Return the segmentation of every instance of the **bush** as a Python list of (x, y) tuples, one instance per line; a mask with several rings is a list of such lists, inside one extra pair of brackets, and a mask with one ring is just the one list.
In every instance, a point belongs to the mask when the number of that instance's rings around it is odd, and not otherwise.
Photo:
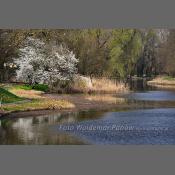
[(49, 88), (48, 85), (42, 84), (35, 84), (37, 85), (33, 85), (32, 88), (33, 89), (35, 90), (47, 92)]

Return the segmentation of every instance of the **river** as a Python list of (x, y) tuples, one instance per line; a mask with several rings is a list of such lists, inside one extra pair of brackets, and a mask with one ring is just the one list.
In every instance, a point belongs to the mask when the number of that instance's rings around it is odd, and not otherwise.
[[(127, 145), (125, 144), (144, 145), (175, 144), (175, 109), (166, 105), (166, 107), (156, 107), (148, 109), (131, 109), (127, 110), (117, 109), (111, 109), (106, 111), (102, 110), (95, 110), (61, 113), (56, 113), (35, 117), (15, 118), (11, 119), (9, 118), (0, 120), (0, 144), (32, 144), (43, 145), (52, 144), (61, 145), (106, 144), (118, 144)], [(130, 104), (142, 102), (148, 103), (150, 102), (154, 103), (165, 102), (167, 105), (171, 102), (175, 102), (175, 92), (172, 88), (171, 90), (159, 89), (148, 86), (143, 82), (136, 82), (131, 85), (132, 93), (120, 95)]]

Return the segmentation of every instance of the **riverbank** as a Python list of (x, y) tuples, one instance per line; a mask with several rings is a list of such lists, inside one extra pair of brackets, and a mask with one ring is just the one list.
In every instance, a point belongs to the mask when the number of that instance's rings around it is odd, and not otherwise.
[[(35, 116), (53, 113), (58, 112), (74, 112), (90, 110), (105, 110), (114, 108), (119, 107), (120, 109), (122, 104), (124, 108), (129, 107), (129, 106), (125, 104), (125, 100), (124, 98), (116, 97), (115, 94), (98, 94), (94, 95), (82, 94), (42, 94), (41, 98), (42, 102), (43, 100), (45, 101), (47, 106), (44, 107), (35, 103), (38, 101), (38, 97), (35, 101), (34, 99), (30, 102), (14, 104), (7, 104), (3, 106), (4, 111), (2, 112), (3, 116), (11, 116), (15, 117), (15, 116), (19, 117), (24, 116)], [(49, 105), (49, 101), (52, 101), (52, 104), (55, 106), (55, 102), (59, 103), (58, 107), (47, 107)], [(60, 104), (62, 102), (64, 102), (62, 106), (62, 108)]]
[(74, 108), (74, 104), (70, 103), (69, 101), (52, 99), (45, 96), (43, 95), (46, 94), (42, 91), (34, 90), (29, 89), (31, 88), (26, 88), (25, 86), (21, 86), (7, 85), (3, 87), (5, 88), (1, 88), (1, 101), (0, 112), (0, 116), (3, 116), (12, 113), (16, 112), (31, 111), (48, 110), (52, 110), (59, 109), (57, 110), (63, 109)]
[(121, 92), (117, 94), (116, 93), (112, 94), (90, 94), (86, 93), (76, 94), (60, 94), (46, 93), (41, 91), (33, 90), (21, 86), (17, 87), (11, 86), (7, 88), (10, 93), (12, 93), (22, 99), (21, 101), (10, 103), (3, 104), (0, 110), (1, 117), (13, 117), (13, 118), (17, 117), (38, 116), (54, 113), (74, 112), (94, 110), (94, 111), (123, 110), (145, 109), (160, 108), (165, 108), (163, 107), (171, 108), (175, 107), (175, 101), (148, 101), (137, 100), (131, 101), (124, 97), (129, 92)]
[[(32, 88), (34, 87), (29, 85), (23, 84), (1, 84), (0, 87), (0, 94), (1, 100), (0, 98), (2, 104), (0, 107), (0, 116), (16, 112), (34, 111), (47, 110), (65, 110), (75, 108), (76, 104), (77, 106), (76, 100), (71, 100), (67, 98), (62, 98), (65, 95), (57, 94), (53, 94), (47, 95), (46, 93), (48, 90), (46, 86), (47, 85), (39, 85), (34, 88), (39, 88), (39, 90), (35, 89)], [(117, 83), (113, 81), (104, 78), (98, 79), (92, 79), (92, 81), (86, 77), (78, 76), (78, 79), (76, 79), (76, 83), (73, 83), (73, 87), (75, 91), (81, 93), (82, 96), (86, 96), (86, 98), (89, 98), (87, 94), (92, 93), (102, 94), (111, 93), (121, 93), (128, 92), (128, 88), (121, 83)], [(103, 99), (101, 99), (101, 94), (97, 97), (88, 99), (91, 104), (88, 108), (93, 108), (91, 107), (96, 105), (95, 104), (99, 100), (104, 102), (103, 107), (108, 106), (108, 101), (112, 100), (113, 102), (117, 100), (112, 97), (107, 97), (106, 95), (102, 95)], [(78, 105), (79, 111), (82, 107)], [(60, 98), (55, 98), (55, 96), (60, 97)], [(73, 95), (67, 95), (70, 96), (75, 96)], [(95, 103), (92, 103), (93, 100)]]
[(175, 78), (168, 76), (159, 76), (157, 77), (152, 80), (147, 82), (147, 84), (153, 86), (158, 87), (162, 88), (160, 87), (165, 88), (163, 87), (168, 88), (175, 88)]
[(15, 111), (7, 113), (6, 113), (1, 117), (8, 118), (29, 117), (34, 117), (47, 115), (52, 114), (63, 113), (87, 111), (123, 111), (127, 110), (144, 109), (165, 108), (175, 108), (175, 101), (144, 101), (140, 100), (132, 102), (131, 102), (126, 99), (118, 97), (117, 98), (115, 94), (93, 95), (85, 95), (81, 94), (71, 95), (61, 94), (63, 95), (53, 94), (45, 94), (44, 97), (48, 99), (52, 99), (60, 101), (60, 100), (69, 101), (69, 103), (74, 104), (74, 108), (63, 108), (51, 110), (52, 109), (44, 109), (40, 110), (36, 109), (37, 110), (19, 111)]

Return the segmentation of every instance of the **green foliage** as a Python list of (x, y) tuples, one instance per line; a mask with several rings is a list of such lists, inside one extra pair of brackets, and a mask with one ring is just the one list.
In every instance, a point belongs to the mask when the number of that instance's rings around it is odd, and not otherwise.
[(13, 94), (2, 88), (0, 88), (0, 99), (2, 99), (2, 103), (10, 103), (22, 100), (23, 99)]
[(114, 37), (111, 43), (111, 48), (110, 55), (111, 59), (110, 68), (112, 71), (111, 73), (115, 76), (117, 75), (122, 78), (125, 79), (127, 76), (132, 74), (133, 72), (133, 70), (141, 53), (142, 49), (142, 42), (141, 35), (139, 31), (134, 29), (119, 29), (114, 31)]
[[(4, 63), (13, 63), (13, 58), (17, 57), (19, 53), (19, 48), (24, 45), (25, 38), (31, 36), (34, 38), (38, 38), (48, 44), (55, 43), (65, 45), (74, 53), (79, 60), (78, 66), (78, 73), (87, 76), (117, 76), (125, 80), (127, 76), (131, 76), (137, 74), (137, 76), (150, 75), (155, 75), (161, 72), (167, 73), (170, 75), (175, 76), (175, 63), (174, 59), (175, 31), (171, 29), (167, 40), (159, 49), (160, 56), (157, 55), (158, 47), (160, 47), (160, 40), (158, 40), (157, 29), (100, 29), (95, 29), (22, 29), (12, 30), (0, 29), (0, 43), (1, 41), (0, 50), (1, 54), (0, 63), (0, 81), (8, 80), (14, 76), (15, 68), (3, 67)], [(32, 87), (23, 86), (18, 88), (29, 90), (33, 88)], [(63, 83), (63, 87), (68, 85)]]
[(36, 84), (32, 86), (32, 89), (40, 91), (47, 92), (49, 88), (48, 85), (42, 84)]
[(158, 44), (158, 38), (155, 31), (151, 29), (150, 29), (146, 31), (148, 32), (143, 33), (143, 51), (141, 56), (137, 64), (137, 75), (140, 76), (146, 75), (147, 76), (152, 77), (150, 76), (155, 76), (157, 74), (159, 67), (159, 61), (158, 61), (156, 45)]
[(79, 59), (78, 68), (79, 73), (85, 75), (90, 75), (101, 76), (107, 68), (108, 67), (109, 43), (112, 36), (112, 30), (98, 29), (84, 29), (82, 30), (76, 30), (67, 32), (65, 37), (67, 36), (66, 42), (71, 50), (73, 50), (76, 55), (76, 59), (77, 57)]

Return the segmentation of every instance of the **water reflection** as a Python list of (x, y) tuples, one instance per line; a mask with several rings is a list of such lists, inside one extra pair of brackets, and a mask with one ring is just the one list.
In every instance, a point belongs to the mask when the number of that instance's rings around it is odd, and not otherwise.
[(147, 85), (147, 80), (145, 79), (133, 79), (129, 81), (129, 84), (130, 90), (135, 91), (141, 91), (150, 90), (154, 90), (157, 88), (152, 86)]
[(74, 144), (87, 144), (81, 140), (76, 138), (76, 137), (69, 135), (65, 133), (57, 133), (53, 131), (51, 126), (52, 126), (65, 123), (72, 123), (89, 119), (99, 118), (101, 116), (101, 112), (97, 112), (91, 111), (89, 112), (83, 112), (77, 113), (79, 112), (60, 114), (62, 113), (51, 114), (53, 115), (47, 115), (39, 117), (30, 117), (22, 118), (10, 119), (6, 119), (0, 120), (0, 144), (54, 144), (67, 144), (65, 145)]
[(137, 92), (131, 93), (126, 97), (129, 99), (141, 100), (148, 101), (175, 101), (175, 91), (146, 91), (144, 92)]
[(132, 111), (126, 112), (112, 112), (106, 113), (102, 119), (90, 121), (85, 121), (76, 123), (68, 124), (57, 126), (57, 130), (60, 131), (60, 130), (64, 132), (73, 134), (80, 138), (81, 138), (91, 144), (175, 144), (175, 109), (167, 109), (161, 108), (163, 109), (139, 110)]

